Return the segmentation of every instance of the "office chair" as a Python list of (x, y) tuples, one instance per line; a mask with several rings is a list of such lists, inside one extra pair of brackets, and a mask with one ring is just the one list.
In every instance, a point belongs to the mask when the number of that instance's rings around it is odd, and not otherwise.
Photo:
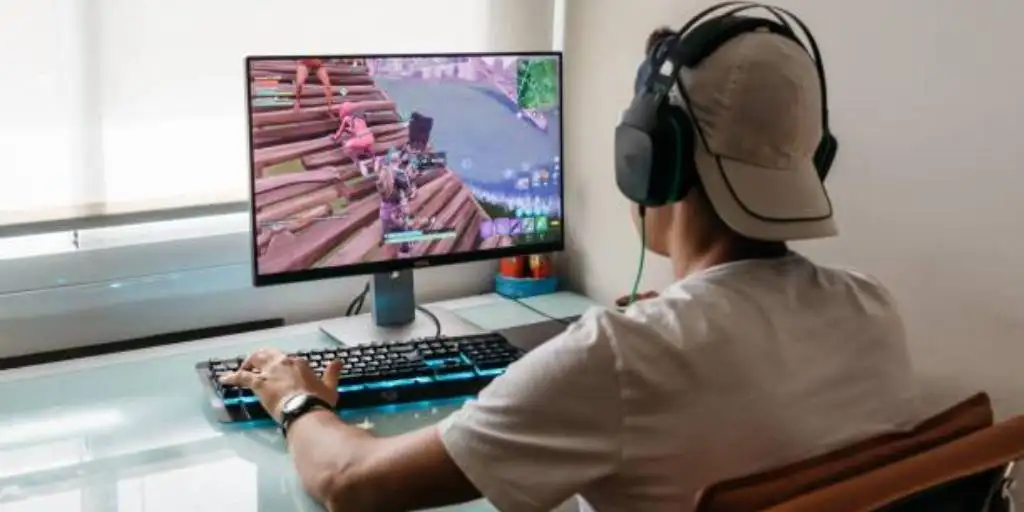
[(1001, 512), (1014, 510), (1009, 493), (1013, 463), (1024, 456), (1024, 416), (994, 425), (990, 401), (986, 394), (979, 394), (922, 423), (910, 431), (879, 436), (833, 452), (772, 470), (719, 483), (704, 489), (698, 500), (697, 512), (745, 512), (749, 511), (792, 512), (826, 511), (833, 512)]

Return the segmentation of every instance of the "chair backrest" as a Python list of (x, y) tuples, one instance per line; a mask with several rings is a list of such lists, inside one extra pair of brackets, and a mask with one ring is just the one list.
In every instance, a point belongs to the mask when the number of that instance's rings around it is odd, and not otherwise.
[(1010, 481), (1009, 471), (1014, 462), (1024, 457), (1024, 415), (980, 431), (925, 452), (802, 496), (772, 508), (768, 512), (815, 512), (825, 510), (832, 512), (986, 512), (1004, 509), (1011, 497), (1004, 495)]
[(705, 489), (698, 498), (696, 512), (736, 512), (761, 511), (908, 458), (990, 427), (994, 423), (990, 399), (982, 392), (923, 422), (912, 430), (881, 435), (823, 455), (763, 472), (718, 483)]

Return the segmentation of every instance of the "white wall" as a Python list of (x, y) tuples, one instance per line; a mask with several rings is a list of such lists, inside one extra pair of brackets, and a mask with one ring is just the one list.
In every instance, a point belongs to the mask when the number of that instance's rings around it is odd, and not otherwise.
[[(1020, 238), (1024, 208), (1020, 192), (1024, 185), (1024, 79), (1014, 33), (1024, 12), (1024, 2), (988, 1), (981, 6), (957, 0), (864, 0), (857, 2), (778, 0), (808, 21), (825, 53), (830, 82), (832, 126), (843, 144), (829, 183), (842, 233), (838, 239), (797, 247), (822, 261), (856, 265), (887, 281), (904, 307), (913, 355), (925, 391), (936, 408), (980, 390), (989, 391), (1001, 416), (1024, 413), (1024, 242)], [(566, 201), (572, 274), (578, 287), (604, 302), (629, 291), (639, 253), (625, 204), (615, 188), (612, 163), (613, 127), (631, 96), (633, 77), (649, 30), (661, 24), (679, 25), (710, 1), (646, 0), (569, 0), (565, 45), (566, 57), (567, 168), (576, 170), (569, 182)], [(665, 262), (652, 262), (645, 276), (646, 286), (657, 289), (672, 280)]]
[(561, 0), (490, 0), (488, 4), (490, 23), (486, 28), (488, 45), (488, 49), (500, 51), (545, 51), (553, 49), (555, 45), (553, 40), (555, 31), (561, 20), (556, 18), (556, 6)]

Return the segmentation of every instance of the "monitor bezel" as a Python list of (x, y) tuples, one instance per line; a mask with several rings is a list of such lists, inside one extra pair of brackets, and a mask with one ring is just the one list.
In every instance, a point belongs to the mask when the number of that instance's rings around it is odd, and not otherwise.
[[(565, 189), (565, 137), (564, 66), (563, 51), (544, 51), (460, 52), (438, 53), (386, 53), (374, 54), (366, 53), (315, 55), (304, 54), (252, 55), (244, 57), (245, 103), (247, 126), (249, 202), (250, 229), (249, 238), (252, 283), (256, 287), (392, 272), (411, 269), (436, 267), (511, 257), (564, 251), (566, 232)], [(559, 161), (562, 169), (559, 173), (559, 189), (562, 214), (560, 220), (560, 237), (554, 241), (510, 247), (396, 260), (369, 262), (351, 265), (323, 268), (315, 268), (265, 275), (259, 273), (255, 192), (255, 171), (252, 96), (250, 72), (252, 62), (267, 60), (287, 60), (304, 58), (335, 59), (353, 58), (370, 59), (394, 58), (469, 57), (504, 57), (508, 56), (551, 57), (557, 58), (560, 119), (559, 128)]]

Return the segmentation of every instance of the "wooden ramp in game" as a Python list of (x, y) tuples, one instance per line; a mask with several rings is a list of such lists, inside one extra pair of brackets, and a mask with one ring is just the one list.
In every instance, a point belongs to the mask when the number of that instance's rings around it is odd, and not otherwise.
[[(254, 62), (253, 105), (254, 190), (259, 272), (274, 273), (374, 261), (395, 256), (396, 247), (381, 244), (380, 200), (374, 176), (364, 176), (330, 137), (339, 123), (328, 115), (324, 90), (314, 72), (303, 89), (300, 110), (296, 111), (290, 98), (294, 98), (295, 62)], [(406, 258), (509, 246), (512, 240), (506, 236), (482, 240), (479, 231), (480, 222), (491, 219), (469, 190), (449, 168), (427, 170), (416, 179), (417, 192), (407, 209), (418, 220), (434, 218), (433, 228), (455, 228), (453, 237), (414, 244)], [(395, 105), (375, 83), (364, 67), (326, 64), (335, 102), (351, 101), (362, 109), (376, 138), (375, 153), (381, 155), (405, 145), (410, 139), (409, 124), (401, 120)], [(265, 79), (272, 76), (276, 82)]]

